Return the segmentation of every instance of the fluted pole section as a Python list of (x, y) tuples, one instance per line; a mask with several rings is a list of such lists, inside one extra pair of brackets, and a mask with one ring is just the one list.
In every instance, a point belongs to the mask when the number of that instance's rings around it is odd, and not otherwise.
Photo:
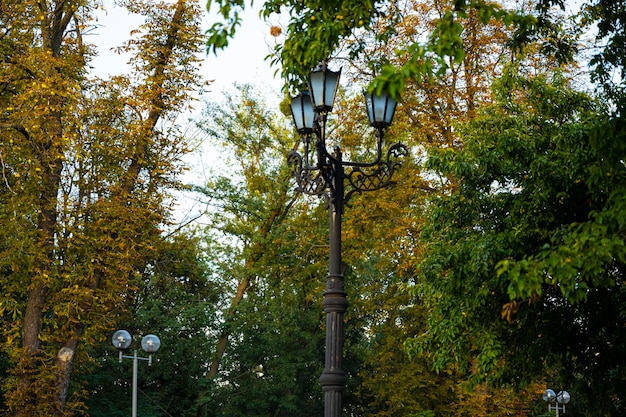
[(344, 337), (344, 317), (348, 304), (345, 289), (342, 268), (341, 228), (344, 194), (344, 170), (341, 157), (341, 153), (337, 148), (333, 165), (333, 174), (329, 208), (330, 218), (330, 228), (329, 272), (327, 279), (323, 305), (326, 316), (326, 339), (325, 368), (319, 380), (325, 395), (325, 417), (340, 417), (342, 413), (342, 398), (346, 380), (345, 374), (342, 368)]

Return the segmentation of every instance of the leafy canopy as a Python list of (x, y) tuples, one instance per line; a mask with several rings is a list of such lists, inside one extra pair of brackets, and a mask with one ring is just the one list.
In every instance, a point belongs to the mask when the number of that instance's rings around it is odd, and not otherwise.
[(409, 342), (410, 350), (429, 354), (439, 369), (445, 369), (453, 363), (459, 364), (478, 381), (522, 385), (545, 377), (567, 386), (589, 410), (606, 410), (606, 390), (623, 397), (623, 329), (614, 320), (624, 316), (625, 206), (626, 169), (620, 156), (625, 152), (623, 121), (604, 117), (605, 110), (585, 95), (569, 88), (567, 80), (559, 75), (530, 77), (520, 76), (511, 68), (496, 85), (496, 103), (484, 109), (479, 117), (459, 129), (465, 146), (461, 151), (442, 149), (433, 151), (429, 164), (432, 169), (456, 180), (447, 195), (432, 201), (430, 220), (421, 235), (428, 247), (419, 267), (419, 283), (413, 291), (431, 307), (427, 332)]

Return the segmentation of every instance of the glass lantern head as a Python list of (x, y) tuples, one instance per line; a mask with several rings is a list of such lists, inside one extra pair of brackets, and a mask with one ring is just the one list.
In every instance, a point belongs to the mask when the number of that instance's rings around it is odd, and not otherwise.
[(326, 113), (332, 111), (332, 109), (339, 83), (339, 79), (341, 74), (341, 68), (337, 72), (328, 69), (326, 61), (319, 65), (319, 67), (310, 73), (309, 82), (309, 90), (311, 94), (312, 103), (315, 111)]
[(315, 118), (314, 109), (312, 104), (311, 97), (308, 91), (305, 91), (292, 98), (291, 103), (291, 109), (292, 115), (296, 129), (300, 134), (305, 134), (312, 133), (314, 128), (314, 122)]
[(378, 128), (385, 128), (391, 125), (394, 116), (397, 103), (387, 91), (383, 91), (380, 95), (375, 92), (368, 93), (365, 89), (363, 92), (368, 116), (370, 124), (370, 126)]

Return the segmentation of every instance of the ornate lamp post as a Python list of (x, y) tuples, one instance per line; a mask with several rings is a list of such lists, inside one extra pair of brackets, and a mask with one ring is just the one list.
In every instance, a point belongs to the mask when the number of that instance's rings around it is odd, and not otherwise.
[(561, 411), (565, 415), (565, 404), (569, 403), (570, 399), (571, 399), (570, 394), (566, 391), (559, 391), (557, 395), (553, 389), (547, 389), (541, 398), (548, 403), (548, 411), (556, 411), (556, 417), (559, 417)]
[(144, 351), (149, 354), (147, 358), (137, 356), (137, 350), (134, 350), (133, 356), (123, 355), (123, 351), (129, 348), (132, 341), (132, 337), (128, 331), (124, 330), (117, 330), (112, 337), (112, 343), (119, 351), (119, 361), (122, 362), (122, 358), (133, 359), (132, 395), (132, 417), (137, 417), (137, 388), (138, 366), (138, 361), (141, 360), (148, 361), (148, 365), (151, 366), (153, 353), (157, 352), (160, 347), (160, 339), (156, 336), (151, 334), (143, 337), (141, 342), (141, 346)]
[(383, 159), (383, 139), (385, 129), (391, 125), (397, 103), (387, 94), (380, 95), (364, 92), (367, 112), (371, 126), (376, 129), (376, 158), (370, 162), (358, 162), (344, 161), (339, 146), (329, 153), (326, 142), (326, 119), (332, 109), (341, 71), (330, 71), (325, 62), (310, 73), (309, 90), (301, 93), (292, 99), (291, 108), (296, 129), (300, 135), (303, 147), (302, 154), (292, 150), (287, 156), (297, 183), (297, 191), (326, 198), (329, 204), (330, 226), (329, 272), (324, 295), (323, 307), (326, 314), (326, 342), (325, 365), (320, 381), (325, 397), (325, 417), (340, 417), (342, 412), (342, 399), (346, 378), (342, 366), (344, 335), (343, 325), (345, 313), (348, 305), (342, 272), (341, 221), (344, 205), (354, 193), (376, 190), (390, 185), (392, 176), (401, 163), (401, 158), (407, 154), (407, 148), (399, 143), (392, 145)]

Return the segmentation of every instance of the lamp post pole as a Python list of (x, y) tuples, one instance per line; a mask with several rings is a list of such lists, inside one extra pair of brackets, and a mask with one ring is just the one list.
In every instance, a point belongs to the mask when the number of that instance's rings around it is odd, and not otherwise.
[(152, 353), (157, 352), (160, 347), (160, 341), (158, 337), (154, 335), (147, 335), (142, 338), (141, 345), (143, 350), (150, 355), (147, 358), (138, 356), (137, 350), (134, 350), (133, 356), (125, 355), (124, 356), (123, 351), (129, 348), (132, 340), (130, 333), (125, 330), (117, 330), (112, 337), (112, 343), (119, 351), (119, 361), (122, 362), (122, 359), (133, 359), (132, 390), (132, 417), (137, 417), (137, 398), (138, 364), (138, 360), (143, 360), (148, 362), (148, 366), (151, 366), (152, 362)]
[(336, 149), (334, 164), (333, 186), (331, 190), (329, 210), (329, 268), (323, 302), (323, 306), (326, 317), (326, 338), (325, 367), (320, 379), (320, 384), (325, 394), (325, 417), (341, 417), (343, 392), (346, 380), (342, 365), (344, 338), (344, 315), (348, 306), (342, 270), (342, 248), (341, 229), (344, 192), (344, 169), (342, 162), (341, 152)]
[[(138, 362), (139, 358), (136, 350), (134, 350), (133, 361), (132, 397), (132, 417), (137, 417), (137, 392), (138, 370)], [(126, 356), (121, 355), (119, 361)], [(145, 358), (140, 358), (143, 359)]]
[(329, 70), (325, 62), (310, 74), (308, 89), (292, 99), (291, 105), (292, 115), (303, 146), (302, 154), (295, 150), (290, 152), (288, 157), (297, 185), (297, 191), (327, 199), (329, 212), (329, 267), (323, 303), (326, 319), (326, 339), (325, 366), (319, 380), (325, 397), (324, 417), (341, 417), (343, 393), (346, 379), (342, 364), (344, 340), (344, 315), (348, 306), (342, 268), (342, 217), (344, 205), (354, 193), (376, 190), (390, 185), (392, 176), (407, 153), (406, 147), (399, 143), (390, 146), (384, 159), (382, 150), (384, 131), (391, 123), (397, 103), (387, 94), (380, 95), (364, 92), (367, 112), (371, 126), (376, 128), (376, 158), (370, 162), (359, 162), (345, 161), (340, 148), (336, 147), (331, 154), (326, 147), (326, 122), (333, 105), (341, 70), (336, 72)]

